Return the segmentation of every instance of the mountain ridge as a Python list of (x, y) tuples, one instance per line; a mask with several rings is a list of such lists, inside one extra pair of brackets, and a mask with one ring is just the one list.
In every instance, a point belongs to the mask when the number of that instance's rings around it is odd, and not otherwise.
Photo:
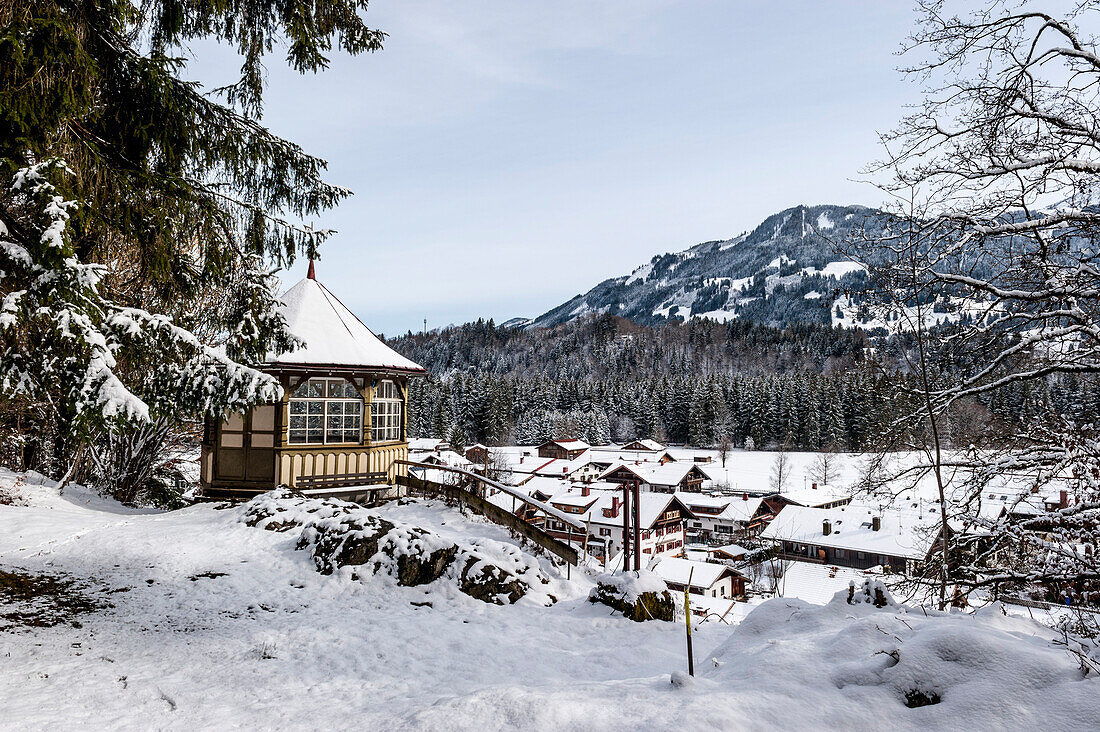
[(507, 322), (515, 327), (551, 327), (588, 314), (611, 313), (645, 325), (703, 317), (723, 321), (741, 317), (776, 327), (798, 321), (852, 325), (855, 317), (846, 311), (852, 305), (846, 294), (866, 290), (867, 280), (863, 266), (846, 258), (835, 243), (882, 228), (881, 211), (863, 206), (826, 204), (811, 206), (799, 204), (769, 216), (752, 230), (729, 239), (705, 241), (678, 252), (659, 254), (626, 274), (608, 279), (533, 319), (514, 318)]

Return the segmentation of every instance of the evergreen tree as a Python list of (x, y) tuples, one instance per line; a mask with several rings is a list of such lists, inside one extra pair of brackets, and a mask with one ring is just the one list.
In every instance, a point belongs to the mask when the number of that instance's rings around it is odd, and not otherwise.
[[(27, 0), (0, 4), (0, 243), (0, 390), (5, 398), (52, 404), (52, 418), (66, 453), (79, 455), (85, 444), (110, 443), (101, 435), (123, 429), (144, 429), (163, 421), (214, 415), (279, 396), (278, 383), (248, 366), (292, 345), (278, 314), (268, 266), (288, 264), (300, 252), (313, 256), (328, 232), (297, 223), (335, 205), (350, 192), (322, 181), (325, 163), (259, 125), (263, 85), (263, 58), (276, 42), (287, 44), (287, 64), (301, 72), (322, 70), (334, 43), (350, 54), (380, 48), (383, 34), (365, 27), (359, 15), (362, 0), (244, 0), (232, 3), (182, 3), (172, 0)], [(234, 46), (243, 58), (240, 80), (224, 89), (222, 104), (182, 78), (183, 62), (171, 52), (204, 37)]]

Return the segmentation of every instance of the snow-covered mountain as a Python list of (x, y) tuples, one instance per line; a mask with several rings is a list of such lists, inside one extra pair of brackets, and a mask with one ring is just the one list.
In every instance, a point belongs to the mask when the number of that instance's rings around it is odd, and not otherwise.
[(878, 211), (860, 206), (800, 205), (772, 215), (750, 232), (728, 240), (704, 242), (679, 253), (660, 254), (627, 275), (609, 279), (529, 322), (530, 327), (553, 326), (590, 313), (611, 313), (645, 324), (656, 324), (667, 320), (703, 317), (724, 321), (739, 317), (773, 325), (810, 321), (853, 325), (856, 321), (851, 294), (867, 288), (865, 267), (844, 257), (844, 244), (858, 237), (873, 235), (883, 225)]

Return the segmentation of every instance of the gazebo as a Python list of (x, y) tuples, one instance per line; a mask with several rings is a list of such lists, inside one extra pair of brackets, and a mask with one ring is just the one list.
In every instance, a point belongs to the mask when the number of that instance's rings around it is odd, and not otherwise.
[(406, 470), (394, 462), (407, 458), (406, 410), (408, 379), (425, 374), (425, 369), (388, 347), (319, 281), (311, 261), (308, 276), (283, 293), (281, 310), (291, 333), (306, 343), (302, 348), (270, 357), (263, 369), (279, 379), (285, 394), (280, 402), (257, 406), (244, 413), (229, 413), (222, 419), (207, 419), (201, 453), (201, 484), (203, 497), (245, 499), (283, 484), (306, 492), (358, 498), (374, 494)]

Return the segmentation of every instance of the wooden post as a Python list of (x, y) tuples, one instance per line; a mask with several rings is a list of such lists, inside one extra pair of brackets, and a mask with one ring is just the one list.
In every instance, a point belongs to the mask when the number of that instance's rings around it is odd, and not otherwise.
[(694, 677), (694, 668), (691, 629), (691, 618), (689, 594), (693, 575), (693, 567), (689, 572), (689, 581), (685, 587), (684, 600), (684, 604), (686, 627), (686, 635), (689, 675)]
[(628, 484), (622, 483), (623, 493), (623, 564), (622, 568), (624, 572), (629, 571), (631, 566), (630, 561), (631, 537), (630, 519), (631, 515), (631, 492)]
[(638, 572), (641, 568), (641, 519), (640, 496), (640, 485), (638, 481), (635, 481), (632, 486), (634, 497), (634, 517), (633, 521), (634, 525), (634, 570)]

